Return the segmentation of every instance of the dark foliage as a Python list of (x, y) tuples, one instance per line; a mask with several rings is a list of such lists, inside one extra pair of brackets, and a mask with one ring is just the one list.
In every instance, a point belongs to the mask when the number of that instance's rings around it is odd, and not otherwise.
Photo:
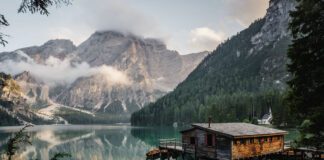
[[(22, 147), (27, 144), (30, 145), (32, 145), (30, 138), (30, 136), (25, 132), (28, 127), (32, 127), (34, 125), (28, 124), (26, 125), (16, 133), (15, 133), (13, 137), (8, 140), (7, 145), (6, 153), (8, 160), (12, 160), (14, 155), (18, 154), (18, 150)], [(49, 160), (58, 160), (62, 158), (68, 158), (72, 157), (71, 154), (64, 152), (57, 152), (59, 153), (55, 153), (53, 157)]]
[(48, 8), (54, 5), (56, 6), (60, 6), (62, 4), (66, 5), (70, 5), (71, 3), (71, 1), (69, 0), (22, 0), (22, 2), (18, 10), (18, 13), (24, 13), (28, 12), (33, 13), (39, 13), (45, 15), (49, 15), (49, 13)]
[(13, 126), (18, 125), (20, 124), (18, 120), (15, 118), (14, 118), (6, 112), (0, 109), (0, 118), (1, 116), (0, 126)]
[(299, 141), (301, 145), (314, 146), (317, 148), (324, 149), (324, 102), (323, 98), (324, 92), (324, 19), (324, 0), (298, 0), (298, 5), (295, 11), (291, 12), (292, 21), (290, 23), (290, 28), (293, 38), (293, 42), (290, 46), (288, 56), (291, 61), (288, 66), (288, 70), (292, 76), (291, 80), (288, 82), (289, 88), (289, 93), (287, 97), (287, 101), (290, 107), (297, 115), (298, 119), (303, 121), (300, 127), (301, 135)]
[(88, 114), (77, 111), (72, 110), (63, 108), (60, 108), (59, 113), (58, 111), (55, 115), (63, 118), (69, 122), (71, 124), (107, 124), (124, 123), (128, 123), (129, 121), (130, 115), (128, 114), (115, 114), (101, 113), (99, 112), (94, 115), (96, 116), (92, 116)]
[[(5, 19), (4, 15), (0, 14), (0, 27), (3, 26), (8, 26), (9, 24), (7, 20)], [(4, 41), (4, 38), (6, 35), (0, 32), (0, 44), (4, 46), (8, 43), (5, 39)]]
[(9, 160), (13, 159), (12, 158), (12, 156), (14, 156), (19, 148), (23, 145), (27, 144), (32, 145), (31, 140), (30, 142), (30, 137), (25, 133), (26, 128), (33, 126), (29, 124), (27, 124), (19, 131), (14, 135), (14, 137), (9, 139), (7, 145), (7, 149), (6, 153), (8, 157)]
[[(131, 118), (132, 125), (172, 125), (173, 121), (181, 124), (185, 124), (193, 122), (207, 122), (208, 116), (212, 116), (213, 122), (223, 122), (244, 121), (255, 122), (256, 118), (260, 118), (271, 108), (275, 116), (273, 121), (277, 125), (286, 125), (293, 124), (294, 119), (289, 113), (283, 102), (284, 91), (273, 87), (273, 82), (268, 84), (262, 84), (261, 67), (266, 59), (280, 56), (284, 61), (287, 47), (290, 42), (288, 37), (282, 39), (274, 45), (266, 46), (256, 53), (250, 54), (250, 49), (254, 47), (250, 39), (259, 32), (264, 23), (264, 18), (253, 23), (249, 27), (218, 46), (216, 50), (206, 57), (190, 75), (172, 92), (161, 98), (155, 102), (134, 113)], [(240, 51), (240, 56), (236, 53)], [(282, 66), (286, 66), (283, 61)], [(285, 71), (284, 67), (280, 69)]]
[(71, 157), (71, 154), (63, 152), (59, 152), (61, 153), (57, 153), (49, 160), (58, 160), (62, 158), (67, 158)]

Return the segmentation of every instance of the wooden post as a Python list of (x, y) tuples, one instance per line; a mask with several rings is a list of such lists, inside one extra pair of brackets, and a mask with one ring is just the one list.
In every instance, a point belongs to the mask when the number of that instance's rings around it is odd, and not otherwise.
[(197, 145), (198, 141), (196, 137), (195, 139), (195, 160), (197, 160)]

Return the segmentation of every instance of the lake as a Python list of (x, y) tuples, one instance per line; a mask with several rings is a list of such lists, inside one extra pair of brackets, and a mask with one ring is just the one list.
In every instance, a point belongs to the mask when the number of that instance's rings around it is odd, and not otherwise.
[[(14, 159), (22, 160), (33, 159), (46, 160), (53, 156), (56, 152), (66, 152), (71, 154), (73, 160), (130, 160), (128, 159), (137, 160), (142, 160), (146, 158), (145, 153), (158, 144), (158, 139), (173, 138), (180, 138), (179, 129), (175, 129), (170, 127), (156, 128), (147, 128), (133, 127), (126, 125), (42, 125), (31, 127), (27, 131), (32, 140), (33, 145), (24, 146), (20, 151), (20, 155)], [(16, 132), (22, 127), (0, 127), (0, 150), (1, 154), (4, 154), (5, 149), (5, 145), (12, 134)], [(288, 136), (290, 140), (293, 136), (294, 138), (295, 131), (291, 130), (290, 131)]]
[[(141, 160), (146, 158), (145, 153), (158, 144), (158, 139), (165, 138), (172, 138), (179, 137), (179, 129), (169, 128), (141, 128), (124, 125), (117, 126), (95, 125), (46, 125), (42, 126), (35, 126), (28, 129), (27, 131), (31, 138), (33, 145), (22, 147), (19, 156), (14, 159), (36, 159), (46, 160), (53, 156), (56, 152), (66, 152), (71, 153), (72, 159), (77, 160), (127, 160), (131, 159), (136, 160)], [(0, 151), (3, 155), (5, 148), (5, 144), (13, 133), (18, 131), (21, 127), (0, 127)]]

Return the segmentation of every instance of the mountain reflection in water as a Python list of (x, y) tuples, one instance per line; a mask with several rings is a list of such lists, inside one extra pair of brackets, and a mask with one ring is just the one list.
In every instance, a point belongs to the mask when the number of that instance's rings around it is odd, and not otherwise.
[[(136, 128), (128, 126), (83, 125), (47, 125), (43, 126), (35, 126), (27, 130), (32, 140), (33, 146), (28, 145), (20, 149), (18, 156), (14, 158), (18, 160), (37, 159), (46, 160), (53, 156), (56, 152), (66, 152), (71, 154), (73, 160), (126, 160), (130, 159), (135, 160), (141, 160), (146, 158), (145, 153), (150, 149), (156, 146), (159, 138), (172, 138), (179, 137), (179, 130), (171, 128)], [(6, 143), (11, 136), (22, 127), (0, 127), (0, 153), (5, 154)]]

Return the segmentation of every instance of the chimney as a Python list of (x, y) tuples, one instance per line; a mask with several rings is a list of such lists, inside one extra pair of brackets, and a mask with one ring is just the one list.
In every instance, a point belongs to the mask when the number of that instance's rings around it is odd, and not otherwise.
[(211, 116), (209, 116), (208, 119), (208, 128), (210, 128), (211, 120)]

